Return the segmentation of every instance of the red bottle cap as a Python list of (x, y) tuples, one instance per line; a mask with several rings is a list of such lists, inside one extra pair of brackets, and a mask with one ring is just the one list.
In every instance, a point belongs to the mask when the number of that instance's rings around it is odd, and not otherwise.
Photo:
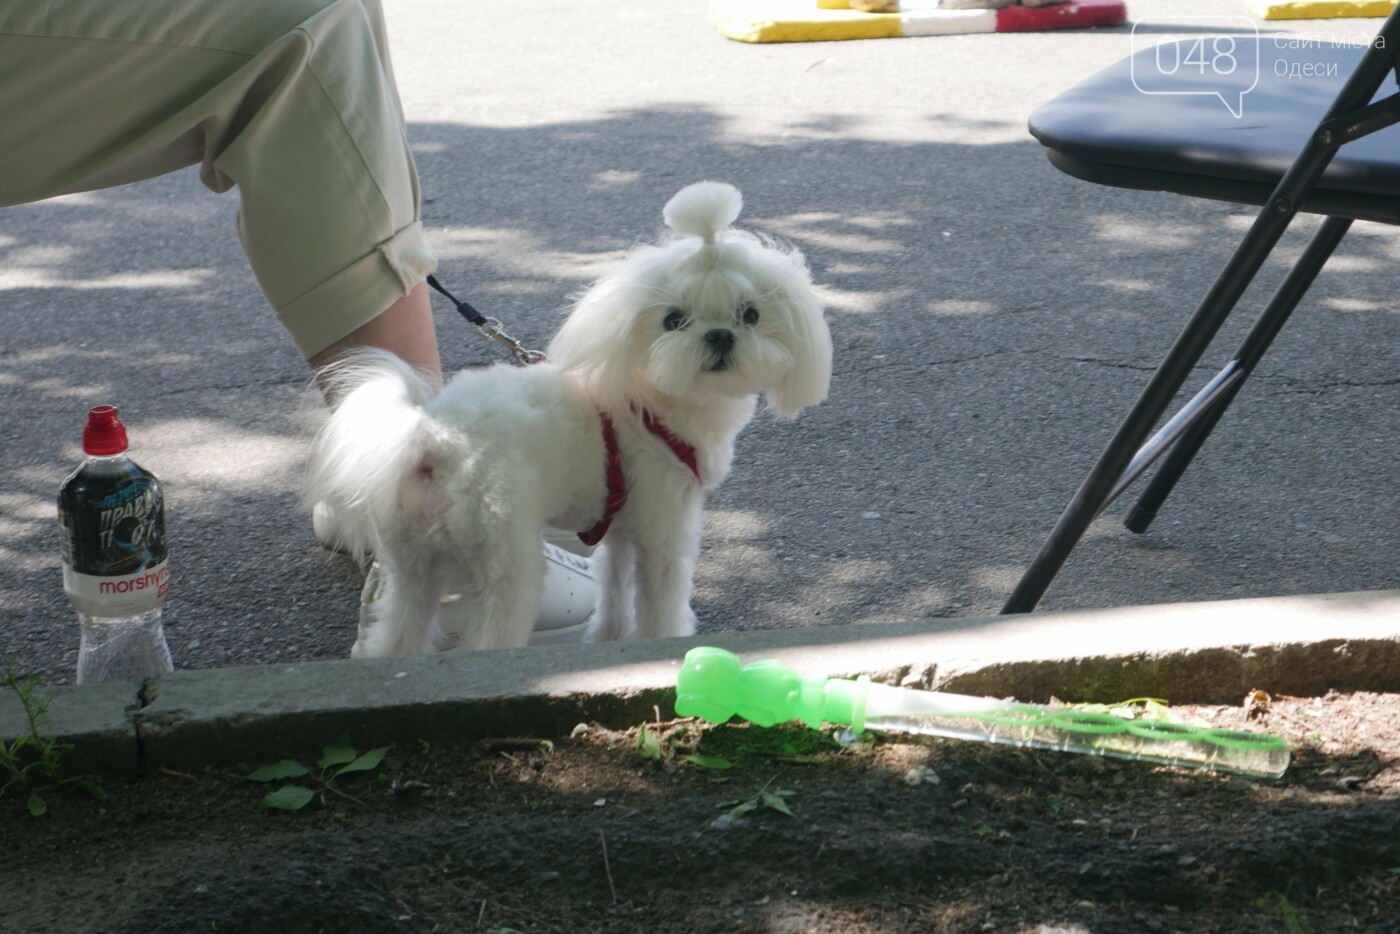
[(122, 453), (128, 448), (128, 442), (126, 432), (116, 407), (108, 405), (102, 405), (91, 408), (83, 436), (83, 446), (85, 453), (97, 456), (108, 456)]

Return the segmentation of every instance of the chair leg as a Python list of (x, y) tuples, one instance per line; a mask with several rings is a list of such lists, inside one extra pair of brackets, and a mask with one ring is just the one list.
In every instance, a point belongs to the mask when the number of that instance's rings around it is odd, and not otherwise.
[(1212, 404), (1209, 410), (1190, 426), (1172, 446), (1162, 465), (1123, 522), (1134, 533), (1144, 533), (1151, 524), (1165, 501), (1249, 376), (1351, 227), (1351, 219), (1329, 217), (1316, 233), (1236, 352), (1234, 358), (1239, 374)]
[[(1118, 484), (1151, 430), (1163, 414), (1296, 213), (1268, 208), (1261, 212), (1202, 303), (1144, 389), (1003, 607), (1002, 613), (1032, 612), (1089, 526), (1120, 488)], [(1304, 255), (1310, 258), (1306, 269), (1302, 259), (1295, 266), (1297, 281), (1310, 282), (1350, 226), (1348, 219), (1328, 218)], [(1284, 321), (1280, 319), (1266, 327), (1258, 325), (1247, 342), (1255, 363)], [(1233, 397), (1234, 388), (1227, 390), (1222, 401)], [(1326, 163), (1313, 164), (1319, 174)], [(1214, 424), (1209, 413), (1201, 420)], [(1287, 175), (1295, 175), (1297, 162)], [(1301, 292), (1291, 300), (1295, 307)]]
[[(1091, 523), (1111, 497), (1119, 480), (1158, 419), (1179, 390), (1185, 376), (1194, 366), (1230, 309), (1226, 306), (1200, 309), (1155, 373), (1082, 484), (1003, 607), (1002, 613), (1025, 613), (1033, 610)], [(1209, 311), (1209, 316), (1200, 321), (1202, 311)]]
[(1002, 613), (1021, 613), (1033, 610), (1094, 518), (1117, 493), (1119, 481), (1139, 450), (1296, 214), (1296, 189), (1305, 188), (1325, 167), (1336, 148), (1308, 144), (1275, 191), (1288, 193), (1262, 210), (1111, 440), (1003, 607)]

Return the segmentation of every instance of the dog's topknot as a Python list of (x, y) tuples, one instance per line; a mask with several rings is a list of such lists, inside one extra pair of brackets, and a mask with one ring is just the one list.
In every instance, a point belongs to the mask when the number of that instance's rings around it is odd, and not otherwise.
[(678, 234), (701, 237), (706, 243), (713, 244), (718, 233), (731, 225), (740, 214), (743, 205), (741, 192), (731, 184), (705, 181), (687, 186), (670, 199), (663, 210), (664, 223)]

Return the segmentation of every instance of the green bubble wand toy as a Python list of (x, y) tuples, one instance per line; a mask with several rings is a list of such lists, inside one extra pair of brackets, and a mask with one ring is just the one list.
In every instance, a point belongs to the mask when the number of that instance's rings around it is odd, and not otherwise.
[(825, 723), (848, 726), (853, 730), (933, 736), (1112, 757), (1187, 768), (1197, 768), (1260, 777), (1280, 778), (1289, 764), (1290, 752), (1285, 740), (1269, 734), (1205, 728), (1157, 720), (1124, 718), (1108, 714), (888, 686), (863, 678), (852, 680), (801, 675), (772, 659), (742, 666), (738, 655), (720, 648), (700, 647), (688, 651), (678, 675), (676, 713), (722, 724), (735, 715), (762, 727), (797, 719), (814, 729)]

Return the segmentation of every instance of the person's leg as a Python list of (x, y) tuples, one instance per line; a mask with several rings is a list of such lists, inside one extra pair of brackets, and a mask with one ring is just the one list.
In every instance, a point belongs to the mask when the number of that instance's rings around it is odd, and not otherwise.
[(439, 369), (423, 279), (434, 267), (418, 218), (418, 184), (384, 47), (378, 0), (167, 0), (161, 3), (116, 3), (87, 0), (5, 0), (0, 9), (0, 206), (136, 181), (200, 162), (202, 180), (213, 190), (240, 189), (239, 231), (257, 279), (305, 358), (322, 363), (340, 349), (366, 343), (389, 347), (431, 374)]
[[(308, 361), (317, 377), (344, 352), (359, 347), (377, 347), (391, 351), (407, 362), (437, 386), (441, 385), (442, 377), (428, 290), (425, 284), (421, 283), (379, 315), (312, 357)], [(321, 383), (322, 392), (327, 388)]]

